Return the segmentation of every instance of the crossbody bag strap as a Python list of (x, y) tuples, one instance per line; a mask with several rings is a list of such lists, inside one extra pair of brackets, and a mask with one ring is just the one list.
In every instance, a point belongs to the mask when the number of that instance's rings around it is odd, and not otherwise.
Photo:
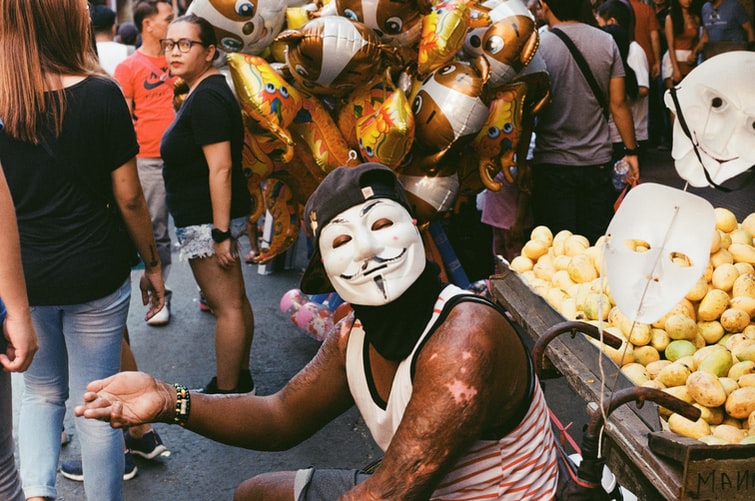
[(581, 53), (573, 42), (563, 31), (558, 28), (553, 28), (549, 31), (560, 38), (569, 50), (595, 96), (602, 110), (604, 115), (607, 119), (609, 115), (608, 108), (608, 104), (604, 95), (597, 83), (590, 69), (588, 64)]

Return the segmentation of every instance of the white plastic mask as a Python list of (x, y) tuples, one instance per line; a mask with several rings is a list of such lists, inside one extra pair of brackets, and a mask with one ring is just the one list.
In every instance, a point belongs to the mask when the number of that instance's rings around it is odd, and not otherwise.
[(617, 306), (628, 318), (644, 323), (653, 323), (673, 308), (690, 290), (703, 273), (707, 265), (715, 226), (715, 217), (713, 207), (701, 197), (673, 188), (651, 183), (644, 183), (630, 190), (608, 227), (605, 255), (609, 287)]
[[(674, 103), (671, 91), (667, 91), (664, 97), (666, 106), (675, 114), (672, 153), (679, 176), (695, 187), (705, 187), (711, 184), (706, 177), (703, 166), (708, 173), (712, 182), (718, 185), (755, 165), (755, 93), (752, 86), (755, 81), (755, 52), (735, 51), (716, 55), (692, 70), (676, 88), (678, 106)], [(687, 125), (691, 138), (684, 131), (683, 122)], [(698, 147), (699, 160), (694, 148), (695, 143)]]
[(416, 280), (424, 270), (426, 259), (420, 232), (408, 211), (400, 204), (390, 199), (380, 198), (370, 200), (345, 210), (335, 217), (323, 228), (319, 238), (319, 245), (324, 268), (333, 287), (345, 301), (358, 305), (377, 306), (389, 303), (401, 296)]

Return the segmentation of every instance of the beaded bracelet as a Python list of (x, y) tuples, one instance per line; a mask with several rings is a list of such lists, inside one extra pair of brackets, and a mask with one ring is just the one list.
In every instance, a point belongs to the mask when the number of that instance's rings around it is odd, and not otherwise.
[(175, 413), (173, 420), (175, 424), (179, 424), (180, 426), (185, 427), (189, 417), (191, 403), (189, 390), (185, 386), (177, 384), (173, 384), (176, 390), (176, 397), (177, 395)]

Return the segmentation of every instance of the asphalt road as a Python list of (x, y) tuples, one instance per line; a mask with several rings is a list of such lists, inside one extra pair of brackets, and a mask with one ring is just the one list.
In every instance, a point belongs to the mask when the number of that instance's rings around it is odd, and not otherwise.
[[(171, 452), (170, 456), (151, 461), (136, 460), (140, 474), (125, 484), (125, 499), (129, 501), (158, 501), (180, 499), (209, 501), (231, 499), (235, 488), (241, 481), (261, 472), (296, 469), (313, 465), (320, 467), (363, 467), (381, 456), (358, 414), (352, 409), (307, 441), (286, 452), (256, 452), (219, 444), (176, 426), (157, 424), (156, 428)], [(201, 387), (214, 375), (213, 316), (198, 310), (197, 289), (187, 263), (175, 262), (168, 284), (173, 291), (173, 318), (168, 326), (159, 328), (149, 327), (142, 321), (144, 310), (137, 296), (133, 297), (129, 323), (133, 350), (141, 369), (169, 382), (179, 382), (190, 387)], [(298, 244), (296, 253), (288, 259), (293, 268), (261, 276), (256, 266), (244, 266), (246, 286), (255, 314), (255, 335), (252, 353), (252, 370), (259, 394), (271, 394), (285, 384), (315, 353), (319, 344), (296, 328), (279, 309), (280, 298), (287, 291), (297, 286), (305, 258), (302, 244)], [(546, 384), (546, 399), (563, 423), (575, 422), (569, 433), (579, 442), (586, 415), (584, 402), (573, 394), (564, 381), (552, 380)], [(691, 190), (710, 200), (714, 206), (731, 208), (740, 220), (755, 209), (755, 184), (733, 193), (725, 194), (711, 189)], [(674, 171), (668, 152), (654, 151), (650, 152), (642, 169), (643, 179), (682, 188), (683, 184)], [(58, 499), (63, 501), (84, 500), (83, 484), (67, 480), (58, 474)], [(61, 458), (76, 457), (79, 451), (73, 416), (69, 411), (65, 423), (74, 440), (62, 450)], [(14, 374), (14, 412), (17, 420), (21, 394), (20, 376)], [(69, 403), (69, 408), (78, 403), (75, 395)], [(241, 241), (246, 252), (248, 243)]]

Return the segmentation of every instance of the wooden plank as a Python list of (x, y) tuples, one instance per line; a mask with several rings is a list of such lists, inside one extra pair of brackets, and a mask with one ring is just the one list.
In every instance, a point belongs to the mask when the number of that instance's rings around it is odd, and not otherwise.
[(649, 441), (652, 450), (676, 461), (683, 467), (681, 484), (682, 488), (680, 500), (723, 499), (730, 501), (747, 501), (755, 499), (755, 445), (730, 445), (710, 446), (693, 439), (687, 438), (671, 432), (658, 432), (650, 434)]

